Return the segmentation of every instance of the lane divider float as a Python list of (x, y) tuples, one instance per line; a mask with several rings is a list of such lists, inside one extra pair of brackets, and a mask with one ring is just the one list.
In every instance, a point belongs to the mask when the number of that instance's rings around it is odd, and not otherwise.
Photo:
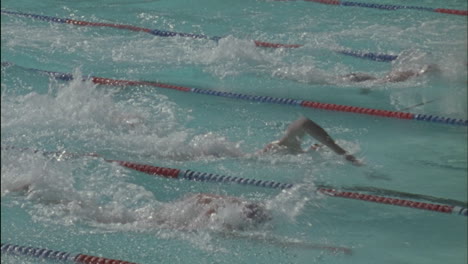
[[(218, 91), (205, 88), (193, 88), (151, 81), (139, 81), (123, 80), (91, 76), (89, 78), (93, 83), (101, 85), (120, 86), (149, 86), (199, 94), (223, 97), (257, 102), (295, 106), (332, 111), (345, 112), (383, 117), (389, 118), (411, 120), (422, 121), (443, 124), (461, 126), (468, 126), (468, 120), (459, 119), (426, 114), (417, 114), (405, 112), (377, 109), (355, 106), (310, 101), (297, 99), (283, 98), (267, 96), (243, 94), (239, 93)], [(73, 75), (69, 73), (65, 73), (35, 69), (18, 66), (24, 69), (41, 73), (63, 81), (70, 81), (74, 79)], [(14, 65), (8, 62), (2, 62), (2, 66), (10, 65)]]
[[(197, 39), (206, 39), (218, 42), (222, 37), (214, 36), (216, 37), (210, 37), (205, 35), (189, 33), (184, 33), (138, 27), (136, 26), (120, 24), (81, 21), (72, 19), (48, 16), (26, 13), (2, 10), (1, 13), (6, 14), (31, 18), (49, 22), (69, 24), (80, 26), (109, 27), (113, 28), (147, 33), (161, 37), (185, 37)], [(335, 52), (346, 55), (375, 61), (388, 62), (395, 60), (397, 57), (396, 55), (382, 54), (369, 52), (346, 50), (334, 50)], [(259, 47), (272, 48), (298, 48), (304, 46), (299, 44), (288, 44), (274, 43), (254, 40), (255, 45)]]
[(435, 197), (430, 195), (417, 194), (399, 191), (382, 188), (373, 187), (369, 186), (342, 186), (338, 188), (329, 185), (316, 183), (314, 185), (323, 189), (331, 189), (345, 191), (361, 192), (370, 193), (383, 196), (391, 196), (401, 198), (407, 198), (419, 200), (423, 200), (435, 203), (451, 205), (451, 206), (468, 207), (468, 202), (465, 202), (457, 200), (446, 198)]
[(468, 208), (464, 207), (435, 204), (414, 201), (401, 199), (392, 198), (374, 195), (365, 194), (353, 192), (340, 191), (332, 189), (318, 188), (318, 191), (326, 195), (334, 197), (340, 197), (349, 199), (353, 199), (371, 202), (393, 205), (418, 209), (434, 211), (443, 213), (454, 214), (465, 216), (468, 216)]
[[(81, 154), (62, 152), (44, 152), (27, 148), (18, 148), (10, 146), (2, 146), (1, 149), (6, 150), (16, 149), (22, 151), (28, 150), (47, 155), (52, 154), (60, 156), (77, 157), (93, 157), (102, 158), (104, 161), (117, 164), (124, 167), (150, 175), (154, 175), (166, 178), (175, 179), (181, 179), (199, 182), (226, 183), (234, 183), (244, 185), (284, 190), (296, 186), (290, 183), (283, 183), (274, 181), (253, 179), (234, 176), (229, 176), (210, 173), (200, 172), (189, 170), (183, 170), (175, 168), (170, 168), (119, 160), (114, 160), (106, 159), (95, 153)], [(411, 208), (465, 216), (468, 216), (468, 207), (446, 205), (412, 201), (411, 200), (391, 198), (382, 196), (372, 195), (354, 192), (348, 192), (339, 191), (334, 189), (318, 187), (315, 191), (330, 196), (379, 203)]]
[[(324, 4), (332, 5), (336, 5), (348, 7), (358, 7), (371, 8), (383, 10), (391, 10), (408, 9), (422, 11), (427, 11), (431, 12), (442, 13), (452, 15), (459, 15), (466, 16), (468, 15), (468, 11), (464, 10), (449, 9), (443, 8), (432, 8), (416, 6), (396, 5), (385, 4), (367, 3), (347, 1), (331, 0), (303, 0), (306, 2), (314, 2)], [(291, 1), (289, 0), (276, 0), (279, 1)]]
[(119, 260), (105, 258), (103, 257), (99, 257), (82, 254), (74, 254), (62, 251), (56, 251), (48, 249), (23, 246), (16, 245), (4, 243), (1, 243), (1, 253), (6, 254), (18, 256), (33, 257), (38, 259), (77, 263), (88, 264), (136, 264), (136, 263)]

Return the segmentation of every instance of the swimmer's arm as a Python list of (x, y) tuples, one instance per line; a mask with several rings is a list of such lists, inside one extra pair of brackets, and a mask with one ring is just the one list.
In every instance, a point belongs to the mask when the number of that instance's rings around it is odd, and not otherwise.
[[(365, 164), (363, 163), (353, 156), (348, 154), (349, 155), (345, 155), (345, 159), (353, 163), (353, 164), (357, 166), (361, 166)], [(308, 149), (311, 151), (318, 151), (324, 146), (321, 144), (314, 144)]]
[[(295, 121), (290, 124), (283, 137), (266, 145), (262, 150), (259, 151), (255, 154), (260, 154), (274, 150), (280, 148), (286, 148), (292, 151), (297, 152), (305, 152), (300, 147), (300, 139), (303, 137), (304, 133), (307, 133), (321, 142), (320, 138), (324, 138), (329, 135), (320, 127), (307, 118), (302, 117)], [(315, 130), (321, 130), (320, 132), (316, 132)], [(327, 136), (323, 136), (324, 133)]]
[(360, 166), (364, 164), (358, 160), (353, 155), (349, 154), (345, 150), (335, 143), (335, 142), (327, 132), (321, 127), (314, 122), (309, 119), (305, 119), (303, 125), (303, 127), (306, 132), (321, 143), (326, 146), (333, 150), (336, 154), (340, 155), (344, 155), (345, 159), (353, 163), (353, 165)]
[(333, 150), (336, 154), (343, 155), (347, 152), (339, 146), (335, 142), (327, 132), (321, 127), (314, 122), (309, 119), (305, 119), (302, 126), (305, 131), (306, 132), (312, 137), (319, 141), (319, 142)]
[(365, 164), (362, 161), (358, 160), (355, 156), (348, 154), (346, 154), (345, 157), (346, 160), (350, 161), (353, 165), (358, 166), (362, 166)]
[(306, 133), (317, 140), (324, 145), (328, 147), (332, 150), (339, 155), (344, 155), (346, 159), (351, 162), (355, 165), (359, 166), (364, 165), (353, 156), (349, 154), (342, 148), (338, 145), (335, 142), (331, 137), (324, 129), (314, 122), (307, 118), (303, 117), (290, 124), (284, 136), (278, 141), (273, 142), (265, 146), (263, 150), (258, 151), (256, 154), (261, 154), (273, 150), (278, 147), (285, 147), (292, 151), (297, 152), (305, 152), (300, 147), (300, 138), (302, 138), (303, 134)]

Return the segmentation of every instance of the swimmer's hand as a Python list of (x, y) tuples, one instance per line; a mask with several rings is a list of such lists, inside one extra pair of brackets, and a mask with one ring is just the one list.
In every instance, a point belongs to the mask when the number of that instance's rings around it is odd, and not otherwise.
[(345, 154), (345, 159), (351, 162), (352, 162), (353, 165), (358, 166), (364, 166), (364, 163), (361, 161), (360, 161), (352, 155), (349, 154)]
[[(364, 163), (352, 155), (348, 154), (342, 154), (344, 155), (346, 160), (350, 161), (353, 165), (358, 166), (364, 166)], [(319, 150), (325, 145), (321, 144), (316, 144), (318, 143), (314, 144), (308, 149), (311, 150), (317, 151)]]

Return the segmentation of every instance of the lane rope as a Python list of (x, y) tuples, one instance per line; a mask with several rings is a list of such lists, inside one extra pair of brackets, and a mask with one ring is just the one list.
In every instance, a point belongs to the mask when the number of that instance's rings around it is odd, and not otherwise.
[[(216, 37), (210, 37), (205, 35), (189, 33), (184, 33), (176, 32), (145, 28), (130, 25), (94, 22), (82, 21), (71, 19), (48, 16), (26, 13), (2, 10), (1, 13), (18, 16), (26, 17), (49, 22), (69, 24), (80, 26), (109, 27), (119, 29), (148, 33), (160, 37), (185, 37), (199, 39), (206, 39), (218, 42), (222, 37), (214, 36)], [(382, 62), (389, 62), (394, 60), (398, 57), (395, 55), (382, 54), (369, 52), (346, 50), (333, 50), (336, 52), (342, 54), (359, 58)], [(298, 48), (304, 46), (299, 44), (288, 44), (274, 43), (255, 40), (253, 41), (257, 47), (273, 48)]]
[[(183, 170), (171, 168), (159, 167), (150, 165), (118, 160), (105, 160), (108, 162), (114, 162), (124, 167), (151, 175), (161, 176), (166, 178), (181, 179), (192, 181), (201, 182), (228, 183), (236, 183), (236, 184), (284, 190), (289, 189), (295, 186), (294, 184), (263, 180), (251, 179), (242, 177), (230, 176), (202, 172), (198, 172), (190, 170)], [(443, 205), (399, 199), (353, 192), (343, 192), (332, 189), (321, 188), (317, 188), (316, 191), (329, 196), (346, 198), (393, 205), (433, 211), (444, 213), (468, 216), (468, 208), (459, 206), (455, 206)]]
[[(243, 94), (239, 93), (218, 91), (205, 88), (193, 88), (151, 81), (140, 81), (122, 80), (91, 76), (90, 79), (95, 84), (115, 86), (149, 86), (199, 94), (209, 95), (256, 102), (296, 106), (302, 107), (332, 111), (345, 112), (391, 118), (398, 119), (422, 121), (449, 125), (464, 126), (468, 126), (468, 120), (459, 119), (426, 114), (415, 114), (406, 112), (377, 109), (329, 103), (317, 102), (305, 100), (256, 95)], [(72, 74), (42, 70), (15, 65), (24, 69), (45, 74), (59, 80), (70, 81), (74, 78)], [(15, 64), (7, 62), (2, 62), (2, 66), (10, 66)]]
[[(283, 190), (293, 188), (295, 184), (264, 180), (260, 180), (241, 177), (221, 175), (217, 174), (170, 168), (119, 160), (110, 160), (100, 156), (95, 153), (85, 154), (81, 154), (61, 152), (44, 152), (33, 149), (34, 153), (66, 155), (77, 157), (84, 157), (88, 156), (102, 158), (104, 161), (117, 164), (124, 167), (150, 175), (154, 175), (172, 179), (182, 179), (190, 181), (220, 183), (230, 183)], [(347, 192), (339, 191), (334, 189), (318, 187), (315, 191), (329, 196), (345, 198), (391, 205), (438, 212), (443, 213), (460, 215), (464, 216), (468, 216), (468, 207), (446, 205), (412, 201), (404, 199), (398, 199), (374, 195), (345, 191)], [(1, 150), (16, 149), (22, 151), (26, 150), (31, 151), (32, 149), (26, 148), (6, 147), (2, 146)]]
[[(432, 8), (416, 6), (397, 5), (383, 4), (367, 3), (347, 1), (329, 0), (303, 0), (306, 2), (312, 2), (331, 5), (336, 5), (348, 7), (358, 7), (371, 8), (383, 10), (391, 10), (408, 9), (422, 11), (426, 11), (446, 14), (453, 15), (459, 15), (466, 16), (468, 15), (468, 11), (464, 10), (449, 9), (441, 8)], [(286, 0), (278, 0), (281, 1), (288, 1)]]
[(84, 254), (74, 254), (62, 251), (56, 251), (48, 249), (43, 248), (39, 248), (24, 246), (15, 245), (13, 244), (1, 243), (1, 253), (6, 254), (18, 256), (33, 257), (39, 259), (53, 260), (55, 261), (68, 262), (88, 264), (135, 264), (137, 263), (118, 260), (101, 257), (92, 256)]
[(372, 202), (392, 205), (412, 208), (426, 210), (434, 211), (443, 213), (454, 214), (465, 216), (468, 216), (468, 208), (464, 207), (435, 204), (414, 201), (401, 199), (392, 198), (374, 195), (351, 192), (340, 191), (332, 189), (318, 188), (318, 191), (326, 195), (336, 197), (340, 197), (349, 199), (353, 199)]
[(338, 188), (329, 185), (321, 184), (315, 184), (317, 187), (325, 189), (332, 189), (344, 191), (363, 192), (370, 193), (378, 195), (387, 196), (391, 196), (401, 198), (407, 198), (421, 200), (429, 201), (435, 203), (451, 205), (451, 206), (468, 207), (468, 202), (465, 202), (457, 200), (445, 198), (441, 198), (428, 195), (410, 193), (381, 188), (366, 186), (350, 186), (346, 187), (342, 186)]

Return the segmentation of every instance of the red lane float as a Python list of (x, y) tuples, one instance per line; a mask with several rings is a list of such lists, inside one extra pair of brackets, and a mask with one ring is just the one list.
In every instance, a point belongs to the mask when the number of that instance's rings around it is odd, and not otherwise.
[(468, 15), (468, 11), (460, 10), (446, 9), (440, 8), (436, 8), (438, 9), (434, 9), (435, 12), (449, 14), (458, 15), (462, 15), (466, 16)]
[(408, 200), (399, 199), (380, 196), (359, 193), (338, 191), (333, 189), (318, 188), (318, 191), (324, 194), (335, 197), (340, 197), (359, 200), (392, 205), (412, 208), (433, 211), (444, 213), (452, 214), (467, 215), (467, 208), (460, 207), (456, 206), (452, 206), (419, 202)]

